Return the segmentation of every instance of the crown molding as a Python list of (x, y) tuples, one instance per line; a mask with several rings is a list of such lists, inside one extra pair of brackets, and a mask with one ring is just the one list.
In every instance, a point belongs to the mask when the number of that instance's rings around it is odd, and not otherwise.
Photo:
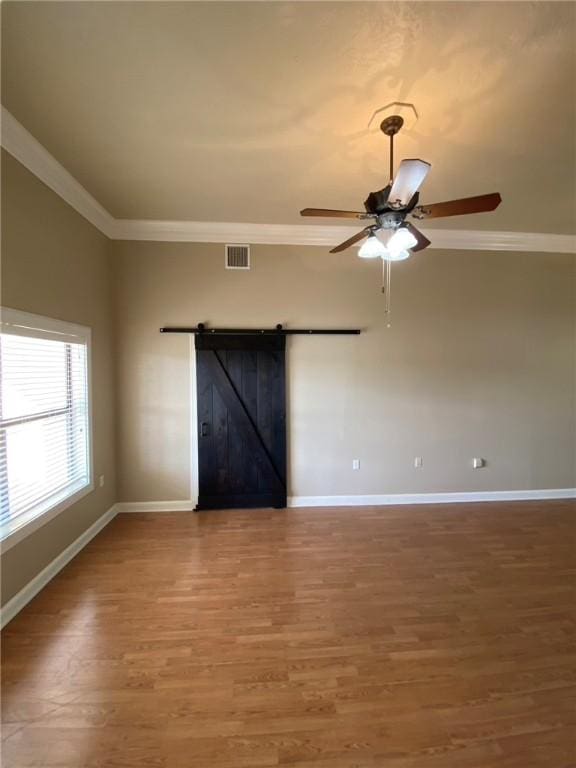
[[(341, 225), (245, 223), (115, 219), (3, 106), (1, 116), (1, 145), (15, 158), (110, 239), (119, 240), (210, 243), (242, 242), (258, 245), (332, 246), (358, 232), (358, 227)], [(432, 242), (431, 249), (565, 253), (576, 253), (576, 235), (516, 232), (506, 232), (423, 228), (423, 232)]]
[(2, 146), (23, 165), (105, 235), (112, 238), (115, 221), (113, 217), (13, 116), (9, 111), (2, 107), (0, 133)]
[[(172, 242), (220, 243), (233, 242), (274, 245), (319, 246), (333, 246), (356, 233), (359, 227), (336, 225), (278, 224), (214, 222), (134, 220), (116, 219), (114, 239)], [(542, 233), (508, 232), (422, 228), (422, 233), (432, 241), (431, 249), (446, 249), (488, 251), (510, 251), (568, 253), (576, 252), (576, 236)]]

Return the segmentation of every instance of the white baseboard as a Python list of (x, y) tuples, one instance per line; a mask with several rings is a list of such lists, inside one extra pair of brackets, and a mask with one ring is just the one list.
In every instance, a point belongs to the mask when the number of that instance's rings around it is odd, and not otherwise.
[[(548, 489), (464, 492), (354, 495), (316, 496), (296, 496), (288, 497), (288, 507), (294, 508), (311, 507), (356, 506), (378, 506), (459, 503), (526, 500), (565, 499), (576, 498), (576, 488), (564, 488), (562, 489)], [(188, 512), (194, 510), (196, 504), (195, 500), (122, 502), (116, 505), (117, 513), (166, 512)]]
[(55, 575), (71, 561), (117, 514), (117, 509), (115, 504), (51, 562), (0, 609), (0, 628), (4, 627), (31, 600), (53, 579)]
[(525, 490), (429, 493), (373, 495), (304, 496), (294, 496), (288, 498), (288, 507), (321, 507), (344, 506), (376, 506), (459, 503), (526, 500), (565, 499), (576, 498), (576, 488), (565, 488), (563, 489), (543, 489)]
[(135, 502), (120, 502), (116, 504), (117, 512), (122, 513), (160, 512), (186, 512), (193, 511), (196, 505), (196, 500), (178, 500), (174, 501), (157, 501)]

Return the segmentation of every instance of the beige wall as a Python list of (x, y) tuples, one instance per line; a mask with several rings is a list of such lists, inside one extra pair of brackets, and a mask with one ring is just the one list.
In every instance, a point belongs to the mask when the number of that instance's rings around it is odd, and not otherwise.
[(116, 491), (114, 445), (113, 347), (114, 335), (112, 311), (112, 274), (108, 240), (50, 190), (7, 154), (2, 155), (2, 305), (90, 326), (92, 330), (92, 364), (94, 448), (94, 474), (105, 476), (105, 486), (95, 490), (2, 555), (2, 604), (10, 598), (114, 504)]
[[(386, 328), (378, 264), (357, 259), (354, 250), (335, 256), (320, 248), (253, 246), (251, 272), (225, 271), (222, 245), (115, 242), (112, 246), (116, 275), (118, 330), (120, 501), (190, 499), (190, 368), (188, 336), (159, 334), (160, 325), (208, 323), (215, 325), (274, 326), (278, 321), (293, 326), (362, 327), (361, 337), (296, 337), (289, 340), (289, 494), (300, 496), (575, 487), (574, 349), (575, 258), (567, 255), (456, 251), (422, 253), (393, 268), (392, 325)], [(488, 459), (486, 469), (471, 470), (474, 455)], [(414, 456), (424, 457), (423, 469), (413, 469)], [(361, 471), (351, 470), (353, 457), (361, 459)]]

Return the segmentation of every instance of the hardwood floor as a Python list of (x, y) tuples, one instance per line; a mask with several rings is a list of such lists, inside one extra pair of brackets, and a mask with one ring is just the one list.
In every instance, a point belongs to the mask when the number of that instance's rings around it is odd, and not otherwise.
[(574, 501), (434, 506), (122, 515), (116, 518), (3, 632), (3, 768), (253, 768), (278, 765), (306, 768), (564, 768), (576, 766), (573, 633), (575, 624), (574, 537), (576, 522)]

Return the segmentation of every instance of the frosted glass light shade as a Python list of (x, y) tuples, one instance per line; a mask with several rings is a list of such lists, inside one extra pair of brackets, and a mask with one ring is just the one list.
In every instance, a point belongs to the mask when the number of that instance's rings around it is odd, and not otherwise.
[(365, 241), (360, 248), (357, 255), (362, 258), (388, 258), (388, 249), (375, 235), (371, 234)]
[(405, 259), (409, 257), (410, 253), (409, 249), (413, 247), (417, 244), (417, 239), (406, 227), (399, 227), (390, 238), (386, 245), (389, 252), (388, 260), (397, 261)]

